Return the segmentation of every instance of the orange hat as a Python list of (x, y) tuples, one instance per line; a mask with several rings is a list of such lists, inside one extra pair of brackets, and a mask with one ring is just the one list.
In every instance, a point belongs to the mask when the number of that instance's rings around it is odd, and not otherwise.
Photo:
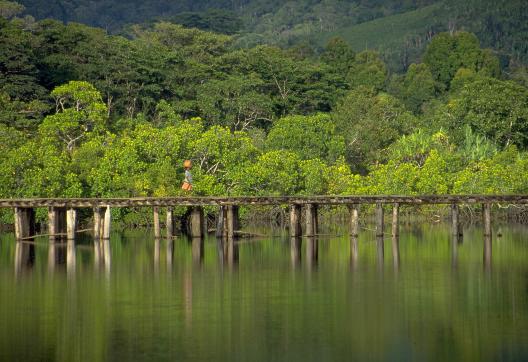
[(185, 160), (183, 163), (183, 167), (186, 168), (191, 168), (192, 164), (191, 160)]

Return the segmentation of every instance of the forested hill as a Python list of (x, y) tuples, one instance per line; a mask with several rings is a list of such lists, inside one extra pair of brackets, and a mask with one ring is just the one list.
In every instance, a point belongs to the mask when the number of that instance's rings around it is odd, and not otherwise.
[(121, 33), (128, 25), (163, 20), (218, 33), (237, 34), (235, 45), (248, 47), (260, 44), (273, 44), (287, 47), (300, 44), (308, 44), (312, 47), (322, 47), (328, 39), (337, 35), (345, 39), (357, 51), (369, 48), (379, 50), (391, 69), (399, 71), (405, 70), (409, 64), (416, 61), (432, 35), (442, 31), (469, 31), (475, 33), (483, 45), (498, 50), (506, 63), (510, 58), (526, 63), (528, 59), (528, 2), (524, 0), (364, 0), (295, 0), (291, 1), (267, 0), (130, 0), (126, 1), (108, 0), (20, 0), (26, 8), (26, 13), (38, 19), (51, 18), (67, 22), (73, 21), (103, 28), (112, 33)]

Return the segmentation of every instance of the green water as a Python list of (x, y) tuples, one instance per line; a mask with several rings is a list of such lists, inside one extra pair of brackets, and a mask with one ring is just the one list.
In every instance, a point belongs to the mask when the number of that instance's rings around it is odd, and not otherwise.
[[(39, 238), (36, 245), (17, 244), (10, 234), (0, 234), (0, 361), (366, 361), (519, 361), (528, 360), (528, 227), (502, 225), (502, 238), (494, 237), (491, 261), (485, 263), (482, 230), (478, 228), (467, 228), (462, 244), (451, 245), (448, 226), (444, 225), (421, 225), (402, 229), (399, 245), (399, 262), (393, 258), (392, 241), (385, 238), (383, 256), (371, 232), (366, 231), (360, 236), (357, 256), (351, 256), (350, 240), (345, 236), (325, 236), (318, 240), (316, 253), (313, 244), (304, 239), (299, 250), (282, 236), (242, 241), (229, 251), (212, 238), (205, 240), (203, 248), (184, 239), (155, 242), (148, 230), (113, 234), (109, 243), (96, 246), (88, 237), (72, 245), (49, 247), (47, 239)], [(341, 233), (337, 228), (326, 233)]]

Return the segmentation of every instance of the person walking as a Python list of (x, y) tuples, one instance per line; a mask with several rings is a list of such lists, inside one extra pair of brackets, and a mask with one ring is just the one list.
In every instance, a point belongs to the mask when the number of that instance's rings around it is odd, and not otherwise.
[(182, 185), (182, 189), (186, 191), (191, 191), (192, 189), (192, 176), (190, 170), (192, 168), (192, 164), (191, 160), (185, 160), (183, 164), (185, 171), (185, 177)]

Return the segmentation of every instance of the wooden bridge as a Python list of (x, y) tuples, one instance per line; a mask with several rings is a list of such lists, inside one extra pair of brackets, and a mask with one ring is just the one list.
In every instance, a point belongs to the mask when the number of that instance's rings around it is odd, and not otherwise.
[[(451, 205), (452, 234), (456, 236), (460, 235), (459, 204), (481, 204), (483, 209), (484, 232), (485, 236), (491, 236), (491, 204), (528, 205), (528, 195), (431, 195), (413, 196), (379, 195), (375, 196), (312, 196), (278, 197), (167, 197), (159, 198), (153, 197), (131, 198), (44, 198), (22, 199), (0, 199), (0, 208), (13, 208), (15, 215), (15, 234), (17, 240), (27, 239), (35, 236), (35, 208), (48, 208), (48, 234), (51, 240), (65, 235), (68, 239), (75, 239), (78, 221), (77, 210), (89, 208), (93, 210), (93, 235), (96, 240), (109, 239), (111, 224), (111, 208), (128, 208), (153, 207), (154, 236), (159, 239), (161, 235), (159, 212), (160, 208), (166, 208), (166, 225), (167, 237), (174, 236), (174, 221), (173, 208), (179, 206), (189, 206), (190, 222), (189, 233), (192, 238), (202, 238), (206, 232), (203, 206), (219, 206), (219, 228), (224, 236), (233, 238), (238, 227), (238, 206), (263, 205), (288, 205), (290, 210), (290, 236), (294, 237), (318, 235), (318, 207), (322, 205), (347, 205), (350, 211), (350, 236), (357, 237), (359, 229), (359, 211), (362, 204), (376, 204), (376, 237), (384, 237), (384, 205), (392, 206), (392, 237), (399, 237), (399, 205), (418, 205), (441, 204)], [(303, 233), (302, 214), (303, 207), (305, 212)]]

